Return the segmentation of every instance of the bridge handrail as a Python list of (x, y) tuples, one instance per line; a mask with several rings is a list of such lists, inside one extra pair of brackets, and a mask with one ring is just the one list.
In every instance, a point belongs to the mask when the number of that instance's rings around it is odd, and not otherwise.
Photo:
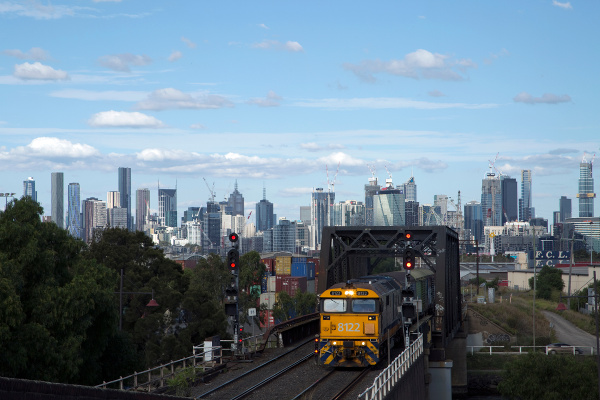
[[(487, 354), (491, 355), (502, 354), (526, 354), (532, 351), (527, 350), (522, 349), (532, 349), (533, 352), (537, 351), (547, 354), (551, 351), (547, 345), (541, 346), (510, 346), (508, 350), (506, 350), (506, 346), (479, 345), (477, 346), (466, 346), (468, 351), (471, 355), (478, 354)], [(577, 348), (580, 349), (590, 349), (591, 354), (594, 355), (596, 348), (592, 346), (580, 346), (575, 345), (571, 346), (566, 346), (564, 347), (571, 348), (574, 354)], [(493, 348), (500, 349), (505, 349), (505, 351), (494, 351)], [(485, 349), (487, 351), (481, 351)], [(489, 351), (487, 350), (489, 347)]]
[(358, 399), (370, 400), (375, 399), (381, 400), (385, 398), (389, 392), (393, 389), (396, 384), (405, 374), (423, 352), (423, 335), (419, 334), (418, 338), (406, 349), (383, 371), (375, 378), (373, 385), (368, 388), (358, 396)]
[[(177, 374), (177, 365), (181, 363), (181, 370), (187, 367), (188, 361), (195, 369), (198, 364), (198, 360), (200, 360), (200, 364), (199, 368), (204, 368), (206, 363), (211, 362), (217, 357), (219, 361), (219, 365), (223, 363), (222, 353), (224, 349), (220, 346), (214, 346), (209, 350), (203, 351), (200, 353), (196, 353), (197, 350), (203, 350), (203, 346), (193, 346), (194, 355), (190, 356), (139, 372), (137, 371), (130, 375), (111, 381), (97, 385), (94, 387), (106, 389), (110, 385), (118, 384), (118, 390), (136, 390), (139, 388), (146, 388), (149, 393), (152, 389), (152, 385), (157, 383), (159, 387), (163, 387), (167, 379), (171, 378)], [(147, 376), (147, 381), (138, 384), (138, 376)], [(125, 387), (125, 381), (133, 379), (133, 385), (129, 387)], [(207, 353), (211, 353), (212, 356), (210, 361), (205, 360)], [(165, 374), (165, 369), (170, 370), (170, 373)]]

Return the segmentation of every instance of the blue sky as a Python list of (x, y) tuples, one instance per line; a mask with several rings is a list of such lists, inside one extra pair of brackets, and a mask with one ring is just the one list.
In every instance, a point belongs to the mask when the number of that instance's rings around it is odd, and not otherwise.
[(390, 174), (397, 185), (414, 175), (420, 204), (432, 203), (434, 194), (445, 194), (456, 200), (460, 189), (463, 203), (480, 199), (481, 183), (493, 159), (498, 170), (519, 180), (521, 169), (533, 170), (533, 204), (537, 215), (551, 220), (561, 195), (573, 198), (573, 214), (577, 217), (577, 185), (579, 161), (600, 151), (600, 114), (598, 110), (600, 29), (597, 22), (600, 3), (592, 1), (430, 1), (328, 2), (236, 1), (229, 2), (132, 0), (22, 1), (0, 0), (0, 192), (22, 193), (22, 181), (34, 177), (40, 203), (50, 213), (50, 172), (63, 171), (66, 184), (79, 181), (82, 197), (106, 198), (106, 191), (117, 190), (117, 167), (132, 167), (132, 191), (142, 187), (151, 188), (151, 208), (157, 209), (157, 187), (178, 188), (179, 211), (205, 204), (210, 194), (204, 179), (214, 188), (217, 201), (227, 198), (236, 181), (246, 200), (246, 215), (262, 197), (263, 185), (279, 217), (298, 219), (300, 206), (309, 204), (312, 189), (334, 187), (337, 200), (362, 200), (371, 165), (381, 183)]

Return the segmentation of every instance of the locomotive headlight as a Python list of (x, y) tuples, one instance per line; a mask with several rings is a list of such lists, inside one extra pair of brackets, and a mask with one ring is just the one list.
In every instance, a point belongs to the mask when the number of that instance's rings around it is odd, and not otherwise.
[(372, 320), (376, 320), (376, 316), (368, 316), (368, 320), (371, 321)]
[(365, 346), (366, 344), (367, 343), (363, 341), (362, 343), (361, 341), (361, 346)]
[(345, 293), (345, 295), (349, 296), (353, 296), (354, 295), (354, 291), (352, 290), (346, 290)]
[(336, 346), (337, 344), (337, 342), (335, 341), (331, 343), (333, 344), (331, 345)]

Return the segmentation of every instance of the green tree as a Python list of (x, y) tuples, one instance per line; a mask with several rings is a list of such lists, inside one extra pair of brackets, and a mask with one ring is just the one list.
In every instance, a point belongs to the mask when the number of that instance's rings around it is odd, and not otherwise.
[[(535, 284), (536, 288), (536, 296), (540, 298), (550, 300), (552, 296), (553, 291), (561, 291), (564, 287), (564, 283), (562, 279), (562, 270), (545, 265), (537, 275), (537, 280)], [(534, 283), (533, 276), (529, 281), (530, 288), (533, 289)]]
[(503, 374), (503, 378), (498, 386), (500, 393), (509, 399), (532, 400), (542, 399), (549, 400), (577, 400), (598, 399), (598, 383), (596, 362), (594, 358), (586, 357), (556, 356), (549, 356), (537, 353), (531, 353), (514, 358), (512, 362), (506, 364)]
[(101, 382), (104, 366), (102, 362), (116, 333), (117, 316), (115, 311), (112, 285), (116, 277), (115, 273), (98, 263), (80, 257), (84, 243), (71, 237), (54, 223), (41, 223), (43, 208), (28, 196), (9, 204), (0, 216), (0, 375), (4, 376), (57, 382), (90, 384)]
[(278, 297), (273, 307), (273, 316), (276, 320), (285, 321), (289, 320), (289, 319), (315, 312), (317, 303), (317, 299), (315, 294), (306, 292), (298, 291), (293, 297), (285, 292), (279, 292), (277, 297)]
[[(245, 254), (240, 257), (239, 286), (239, 302), (240, 322), (244, 324), (250, 321), (247, 312), (249, 308), (256, 308), (260, 295), (260, 288), (261, 282), (266, 270), (266, 266), (261, 261), (259, 252), (252, 251)], [(259, 323), (258, 314), (253, 323)], [(252, 290), (257, 288), (257, 290)]]
[[(165, 257), (163, 251), (155, 246), (150, 238), (142, 232), (133, 232), (119, 228), (110, 228), (103, 231), (98, 240), (94, 240), (84, 254), (89, 259), (101, 263), (116, 273), (116, 279), (112, 280), (113, 301), (115, 305), (119, 304), (119, 295), (113, 294), (120, 292), (121, 269), (123, 273), (123, 292), (130, 292), (122, 295), (123, 305), (123, 313), (122, 318), (123, 330), (131, 334), (140, 359), (144, 360), (147, 367), (158, 365), (159, 363), (189, 355), (192, 345), (189, 334), (179, 334), (183, 327), (177, 323), (181, 313), (181, 303), (190, 282), (180, 265)], [(151, 298), (150, 293), (154, 293), (154, 298), (160, 307), (145, 307)]]

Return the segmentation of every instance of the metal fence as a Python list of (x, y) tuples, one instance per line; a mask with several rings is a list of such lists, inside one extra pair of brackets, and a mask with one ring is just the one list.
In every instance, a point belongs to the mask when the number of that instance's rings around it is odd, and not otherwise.
[[(551, 354), (553, 349), (551, 346), (499, 346), (484, 345), (480, 346), (466, 346), (469, 354), (473, 355), (475, 354), (504, 355), (527, 354), (533, 352), (542, 352), (546, 354)], [(565, 352), (568, 353), (577, 354), (577, 350), (589, 349), (591, 354), (595, 355), (595, 348), (591, 346), (564, 346)]]
[(373, 385), (366, 389), (363, 393), (358, 396), (358, 399), (370, 400), (373, 399), (381, 400), (385, 398), (387, 394), (391, 392), (396, 384), (399, 382), (413, 364), (423, 352), (423, 335), (419, 334), (418, 338), (406, 349), (381, 373), (375, 379)]

